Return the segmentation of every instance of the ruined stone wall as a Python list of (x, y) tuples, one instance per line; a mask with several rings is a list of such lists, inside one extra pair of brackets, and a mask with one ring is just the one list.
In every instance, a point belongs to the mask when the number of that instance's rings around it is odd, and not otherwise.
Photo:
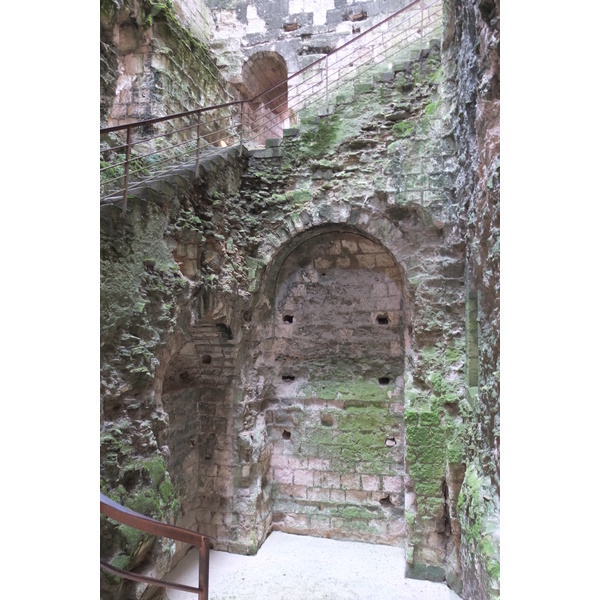
[(101, 0), (101, 126), (113, 126), (181, 112), (228, 101), (231, 97), (207, 44), (210, 32), (206, 9), (201, 1), (175, 3), (169, 0), (128, 0), (122, 3), (115, 0)]
[(460, 169), (456, 184), (457, 197), (462, 200), (461, 219), (465, 230), (467, 265), (469, 364), (468, 391), (469, 405), (465, 415), (465, 439), (467, 470), (458, 501), (462, 534), (461, 557), (463, 565), (464, 597), (475, 600), (499, 597), (499, 502), (500, 495), (499, 370), (499, 169), (499, 104), (500, 100), (499, 61), (500, 0), (454, 0), (447, 3), (447, 27), (445, 43), (445, 56), (449, 93), (453, 98), (452, 117)]
[[(285, 60), (288, 74), (292, 75), (319, 59), (323, 58), (334, 50), (408, 4), (408, 0), (372, 0), (368, 2), (355, 2), (351, 0), (255, 0), (251, 2), (220, 0), (208, 0), (215, 24), (211, 47), (217, 55), (219, 69), (238, 90), (242, 97), (250, 97), (246, 92), (247, 82), (243, 74), (243, 67), (251, 57), (266, 52), (275, 53)], [(305, 99), (314, 95), (327, 78), (329, 86), (335, 83), (341, 73), (356, 72), (360, 64), (381, 55), (386, 48), (397, 46), (402, 37), (381, 37), (388, 29), (384, 27), (370, 37), (363, 37), (360, 50), (338, 53), (327, 67), (327, 76), (314, 72), (306, 82), (302, 78), (294, 79), (294, 85), (290, 85), (288, 101), (292, 124)], [(415, 29), (426, 23), (434, 8), (429, 8), (430, 0), (423, 14), (418, 7), (410, 10), (414, 16)], [(255, 69), (254, 76), (259, 79), (263, 76), (261, 69)], [(402, 30), (396, 25), (398, 33)]]
[[(218, 549), (254, 553), (273, 527), (336, 537), (407, 544), (408, 575), (444, 581), (460, 590), (460, 528), (457, 505), (465, 467), (463, 447), (465, 340), (465, 253), (454, 186), (457, 169), (455, 141), (448, 128), (449, 99), (444, 92), (438, 43), (423, 52), (395, 65), (389, 74), (348, 89), (327, 119), (311, 118), (247, 159), (233, 154), (227, 162), (205, 169), (198, 180), (188, 170), (135, 192), (124, 227), (111, 207), (103, 208), (102, 387), (103, 401), (102, 490), (128, 506), (216, 537)], [(117, 564), (164, 569), (184, 548), (131, 543), (107, 526), (106, 555)], [(327, 330), (317, 308), (322, 297), (330, 297), (344, 323)], [(313, 342), (317, 335), (333, 347), (315, 369)], [(312, 285), (314, 302), (298, 303), (304, 275)], [(346, 281), (356, 281), (362, 300), (345, 304), (352, 292)], [(369, 458), (350, 470), (351, 458), (358, 453)], [(311, 248), (312, 271), (302, 259), (305, 248)], [(383, 345), (365, 345), (375, 335)]]

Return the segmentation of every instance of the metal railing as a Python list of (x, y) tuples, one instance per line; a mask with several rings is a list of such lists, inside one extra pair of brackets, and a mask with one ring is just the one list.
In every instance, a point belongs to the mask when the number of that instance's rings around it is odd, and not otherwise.
[(254, 97), (149, 120), (101, 129), (101, 199), (107, 203), (123, 199), (122, 211), (126, 211), (128, 193), (149, 178), (159, 176), (183, 164), (194, 166), (197, 174), (201, 161), (223, 152), (223, 148), (232, 146), (261, 147), (268, 137), (281, 137), (283, 129), (297, 124), (301, 114), (308, 115), (313, 111), (319, 116), (330, 115), (335, 93), (342, 92), (363, 75), (403, 52), (422, 49), (430, 38), (441, 37), (442, 21), (442, 0), (413, 0), (409, 4), (291, 76)]
[(164, 537), (193, 545), (199, 549), (199, 582), (197, 587), (190, 586), (146, 576), (117, 568), (105, 561), (100, 561), (101, 568), (117, 576), (133, 581), (160, 586), (197, 594), (198, 600), (208, 600), (209, 564), (209, 554), (213, 539), (208, 536), (175, 526), (166, 524), (133, 511), (113, 501), (105, 495), (100, 494), (100, 510), (102, 514), (118, 522), (152, 535)]

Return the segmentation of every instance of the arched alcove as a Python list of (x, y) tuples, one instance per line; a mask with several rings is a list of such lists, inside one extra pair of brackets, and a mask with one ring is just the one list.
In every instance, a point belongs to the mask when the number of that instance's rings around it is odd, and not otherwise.
[(276, 52), (268, 51), (262, 51), (251, 56), (242, 67), (242, 85), (240, 89), (243, 100), (253, 100), (244, 105), (243, 110), (244, 138), (248, 142), (257, 145), (264, 145), (267, 138), (280, 138), (288, 120), (288, 88), (287, 79), (288, 75), (287, 66), (284, 58)]
[(278, 261), (280, 266), (270, 288), (272, 300), (271, 322), (263, 329), (268, 332), (261, 344), (259, 376), (264, 382), (262, 403), (271, 457), (267, 474), (271, 486), (272, 529), (318, 536), (392, 544), (400, 543), (405, 537), (404, 506), (404, 425), (403, 418), (404, 332), (405, 326), (403, 277), (392, 255), (380, 244), (346, 227), (313, 231)]

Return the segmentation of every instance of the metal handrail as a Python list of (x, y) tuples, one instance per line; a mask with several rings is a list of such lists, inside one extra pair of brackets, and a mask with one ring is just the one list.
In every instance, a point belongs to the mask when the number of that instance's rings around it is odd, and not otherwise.
[[(199, 160), (218, 152), (219, 147), (254, 143), (260, 146), (267, 136), (278, 137), (287, 119), (297, 110), (305, 110), (308, 106), (324, 99), (326, 104), (325, 114), (329, 114), (330, 97), (333, 91), (345, 83), (350, 74), (354, 79), (360, 75), (360, 68), (370, 69), (398, 51), (423, 40), (427, 29), (429, 36), (441, 29), (441, 0), (413, 0), (404, 7), (282, 81), (248, 99), (239, 100), (132, 123), (113, 126), (100, 129), (101, 137), (125, 132), (127, 140), (115, 146), (106, 147), (101, 151), (109, 154), (124, 150), (124, 157), (101, 168), (104, 187), (122, 179), (124, 188), (105, 195), (104, 200), (118, 199), (122, 191), (122, 210), (124, 215), (127, 207), (127, 193), (142, 182), (130, 183), (131, 176), (146, 173), (150, 168), (155, 175), (159, 166), (168, 163), (189, 161), (195, 153), (195, 169), (198, 174)], [(164, 123), (173, 126), (173, 130), (155, 135), (145, 135), (142, 139), (132, 140), (132, 130), (142, 128), (150, 129)], [(149, 152), (132, 155), (133, 148), (162, 137), (165, 142), (160, 150), (152, 147)], [(210, 112), (216, 115), (212, 120), (202, 121), (203, 116)], [(175, 119), (184, 119), (184, 127), (174, 127)], [(177, 140), (166, 148), (167, 139), (178, 135)], [(167, 158), (160, 160), (155, 156), (159, 153), (167, 153)], [(272, 98), (268, 96), (279, 89), (284, 91)], [(362, 40), (371, 40), (363, 45), (356, 45)], [(401, 21), (393, 23), (401, 15)]]
[(199, 600), (208, 600), (209, 566), (209, 554), (214, 538), (179, 527), (166, 524), (131, 510), (121, 505), (100, 493), (100, 512), (111, 519), (149, 534), (167, 538), (190, 544), (198, 548), (199, 554), (199, 585), (195, 587), (146, 576), (117, 568), (102, 560), (100, 562), (101, 568), (115, 575), (137, 582), (151, 584), (197, 594)]

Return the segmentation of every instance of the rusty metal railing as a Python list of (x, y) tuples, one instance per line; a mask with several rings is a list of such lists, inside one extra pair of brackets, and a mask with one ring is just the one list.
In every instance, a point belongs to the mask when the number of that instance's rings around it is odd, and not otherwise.
[(113, 501), (105, 495), (100, 494), (100, 510), (102, 514), (118, 522), (152, 535), (168, 538), (193, 545), (199, 549), (199, 582), (197, 587), (190, 586), (146, 576), (117, 568), (105, 561), (100, 561), (101, 568), (113, 574), (123, 578), (141, 583), (150, 584), (197, 594), (198, 600), (208, 600), (209, 566), (209, 552), (214, 538), (179, 527), (166, 524), (133, 511)]
[(196, 175), (201, 162), (222, 153), (225, 147), (262, 147), (266, 139), (280, 137), (284, 129), (298, 123), (301, 115), (329, 116), (336, 93), (342, 92), (362, 76), (401, 53), (423, 49), (429, 38), (441, 37), (442, 21), (442, 0), (414, 0), (401, 9), (279, 83), (253, 97), (148, 120), (101, 129), (101, 200), (106, 203), (122, 202), (123, 214), (127, 209), (127, 194), (150, 178), (159, 177), (180, 165), (195, 166)]

